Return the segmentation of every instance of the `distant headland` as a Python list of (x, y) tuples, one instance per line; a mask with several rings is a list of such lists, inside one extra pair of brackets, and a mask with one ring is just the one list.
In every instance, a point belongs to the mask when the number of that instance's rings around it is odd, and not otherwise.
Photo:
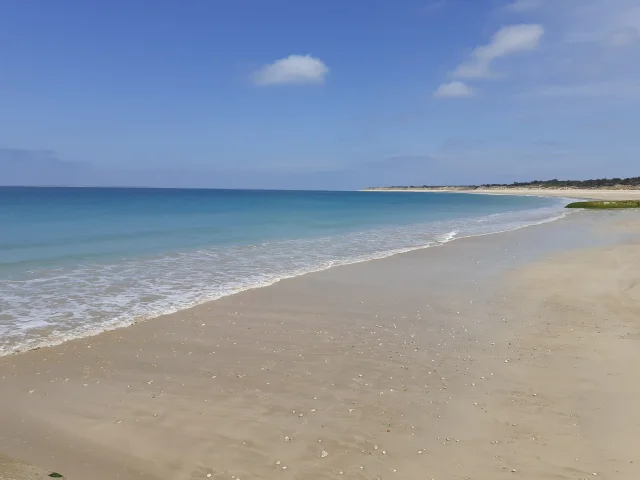
[(585, 180), (554, 180), (523, 182), (516, 182), (509, 184), (460, 185), (456, 186), (400, 186), (372, 187), (363, 190), (373, 192), (446, 192), (476, 194), (513, 195), (556, 197), (591, 200), (614, 201), (640, 200), (640, 176), (630, 178), (620, 178)]
[(455, 185), (443, 186), (445, 185), (398, 186), (370, 187), (363, 190), (367, 191), (385, 191), (389, 190), (394, 191), (404, 190), (431, 191), (441, 191), (508, 190), (541, 190), (545, 189), (554, 190), (629, 190), (640, 190), (640, 177), (633, 177), (629, 178), (611, 178), (584, 180), (560, 180), (556, 179), (543, 181), (537, 180), (529, 182), (514, 182), (510, 184)]

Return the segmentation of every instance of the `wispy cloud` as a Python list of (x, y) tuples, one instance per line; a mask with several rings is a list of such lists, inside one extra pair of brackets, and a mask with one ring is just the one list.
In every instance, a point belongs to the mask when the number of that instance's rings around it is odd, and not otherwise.
[(636, 28), (630, 27), (626, 27), (619, 29), (615, 30), (610, 34), (609, 40), (612, 46), (618, 47), (622, 47), (634, 44), (640, 42), (640, 30)]
[(474, 90), (464, 83), (459, 81), (453, 81), (453, 82), (442, 84), (438, 88), (434, 93), (434, 98), (456, 98), (474, 96)]
[(307, 84), (323, 84), (329, 72), (329, 67), (322, 61), (309, 55), (291, 55), (285, 58), (277, 60), (271, 64), (265, 65), (256, 71), (252, 77), (254, 84), (259, 85)]
[[(526, 92), (541, 96), (638, 99), (638, 80), (640, 73), (640, 4), (637, 0), (499, 0), (499, 6), (492, 12), (507, 20), (515, 15), (527, 18), (535, 17), (535, 21), (503, 26), (485, 43), (475, 47), (467, 60), (455, 67), (447, 82), (443, 83), (434, 94), (435, 98), (462, 96), (478, 92), (472, 80), (487, 79), (499, 79), (507, 83), (508, 90)], [(462, 86), (454, 81), (463, 81)]]
[(593, 0), (584, 0), (573, 5), (563, 6), (557, 7), (559, 13), (564, 15), (570, 22), (565, 38), (569, 43), (596, 43), (613, 47), (624, 47), (635, 44), (640, 47), (640, 6), (636, 0), (609, 0), (605, 2)]
[(433, 0), (422, 7), (421, 10), (424, 13), (431, 13), (443, 10), (448, 4), (448, 0)]
[(536, 50), (539, 46), (541, 38), (544, 34), (544, 29), (541, 25), (535, 24), (520, 24), (501, 28), (492, 38), (488, 44), (477, 47), (473, 52), (470, 60), (459, 65), (454, 72), (454, 77), (465, 78), (485, 78), (495, 76), (491, 68), (492, 64), (496, 59), (519, 53)]
[(640, 5), (637, 0), (576, 0), (552, 1), (548, 0), (540, 8), (539, 17), (549, 28), (550, 36), (544, 57), (534, 55), (526, 66), (535, 73), (535, 82), (528, 87), (536, 94), (545, 96), (602, 99), (601, 107), (606, 109), (606, 100), (617, 98), (626, 98), (636, 101), (640, 96), (640, 61)]
[(550, 85), (538, 87), (536, 93), (543, 96), (562, 97), (623, 97), (627, 98), (631, 97), (640, 98), (640, 82), (633, 83), (621, 82), (595, 82), (593, 83), (574, 84), (562, 85)]
[(511, 3), (507, 4), (505, 8), (509, 11), (518, 13), (530, 11), (538, 8), (543, 5), (543, 0), (516, 0)]

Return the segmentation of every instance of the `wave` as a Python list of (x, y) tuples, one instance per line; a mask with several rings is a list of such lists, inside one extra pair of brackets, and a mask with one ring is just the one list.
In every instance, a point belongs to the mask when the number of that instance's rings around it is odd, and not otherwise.
[(285, 279), (338, 266), (379, 259), (414, 250), (441, 245), (460, 238), (504, 232), (560, 219), (569, 213), (555, 206), (446, 221), (429, 222), (381, 228), (321, 237), (273, 241), (241, 246), (220, 246), (191, 251), (142, 257), (104, 265), (90, 265), (26, 272), (19, 278), (0, 282), (3, 292), (0, 302), (0, 356), (40, 347), (56, 345), (74, 338), (89, 336), (188, 308), (250, 289), (264, 287)]

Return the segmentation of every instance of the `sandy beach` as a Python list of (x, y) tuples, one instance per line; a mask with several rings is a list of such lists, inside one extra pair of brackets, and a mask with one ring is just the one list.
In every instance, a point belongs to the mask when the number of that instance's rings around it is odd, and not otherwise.
[(56, 472), (49, 471), (29, 465), (9, 457), (0, 454), (0, 479), (5, 480), (31, 480), (38, 479), (55, 478), (48, 476)]
[[(458, 240), (436, 247), (305, 275), (121, 329), (51, 347), (0, 358), (0, 452), (76, 480), (186, 479), (455, 479), (494, 480), (520, 478), (636, 480), (640, 477), (640, 453), (636, 441), (640, 422), (640, 219), (636, 212), (578, 212), (551, 223), (505, 233)], [(0, 462), (0, 479), (40, 478), (12, 475), (8, 462)]]
[(453, 193), (483, 194), (506, 195), (527, 195), (549, 197), (558, 197), (593, 200), (636, 200), (640, 199), (640, 189), (586, 189), (568, 188), (562, 189), (542, 188), (538, 189), (532, 188), (478, 188), (472, 189), (461, 187), (421, 188), (380, 188), (368, 189), (364, 191), (406, 192)]
[(594, 190), (588, 189), (559, 189), (555, 190), (551, 189), (481, 189), (468, 193), (487, 194), (529, 195), (556, 197), (563, 197), (598, 200), (635, 200), (640, 199), (640, 189), (632, 190), (614, 190), (598, 189)]

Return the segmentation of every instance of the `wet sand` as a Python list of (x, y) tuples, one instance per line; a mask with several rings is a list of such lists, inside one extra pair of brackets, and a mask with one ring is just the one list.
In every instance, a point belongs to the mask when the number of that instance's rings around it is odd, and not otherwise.
[(0, 359), (0, 452), (59, 472), (71, 479), (327, 479), (466, 479), (489, 480), (512, 478), (640, 479), (640, 455), (636, 439), (640, 421), (640, 217), (630, 212), (582, 212), (553, 223), (506, 233), (459, 240), (445, 245), (303, 276), (105, 334)]

